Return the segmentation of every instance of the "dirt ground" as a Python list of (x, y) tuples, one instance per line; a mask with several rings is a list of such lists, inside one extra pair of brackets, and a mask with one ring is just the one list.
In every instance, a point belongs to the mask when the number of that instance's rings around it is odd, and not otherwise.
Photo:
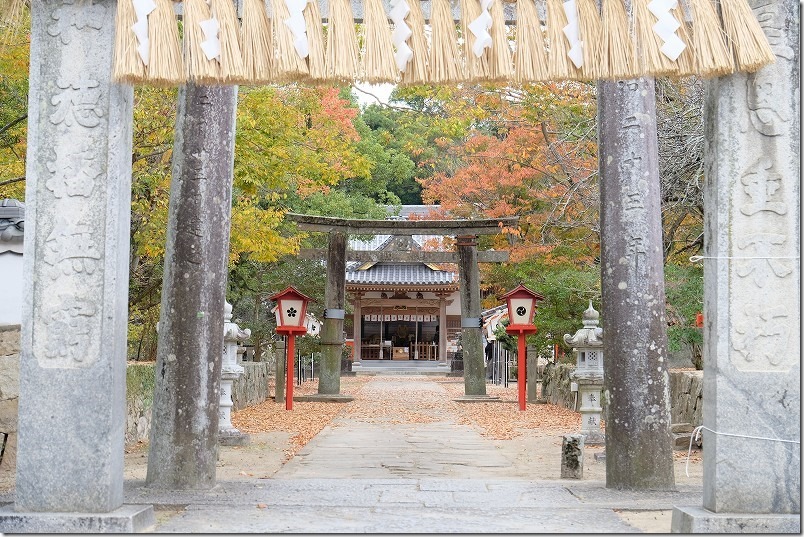
[[(362, 414), (370, 408), (381, 413), (396, 412), (396, 418), (407, 423), (430, 419), (414, 411), (395, 412), (392, 400), (381, 409), (361, 397), (360, 389), (369, 379), (365, 377), (342, 378), (342, 393), (355, 396), (355, 402), (346, 404), (294, 402), (294, 412), (285, 412), (284, 405), (271, 400), (233, 414), (233, 424), (251, 437), (251, 444), (240, 447), (220, 447), (217, 469), (217, 480), (250, 480), (256, 478), (269, 478), (303, 446), (338, 415)], [(430, 403), (437, 407), (448, 406), (450, 412), (457, 412), (461, 423), (473, 424), (484, 436), (489, 437), (497, 448), (504, 451), (514, 463), (511, 468), (511, 477), (527, 477), (534, 480), (560, 480), (560, 454), (563, 434), (578, 432), (580, 425), (580, 415), (562, 407), (530, 404), (525, 412), (518, 412), (515, 386), (504, 387), (488, 386), (489, 395), (498, 395), (502, 402), (486, 403), (458, 403), (446, 398)], [(656, 533), (670, 533), (671, 511), (623, 511), (617, 513), (627, 522), (645, 532)], [(689, 466), (689, 478), (685, 472), (686, 452), (676, 451), (674, 457), (676, 484), (700, 484), (702, 477), (701, 451), (693, 451)], [(125, 478), (130, 479), (144, 479), (147, 468), (147, 444), (127, 446), (125, 461)], [(605, 481), (606, 463), (594, 457), (604, 452), (603, 446), (585, 446), (584, 480)], [(463, 379), (440, 379), (440, 383), (452, 397), (463, 394)], [(294, 390), (297, 395), (317, 393), (317, 382), (308, 382)]]

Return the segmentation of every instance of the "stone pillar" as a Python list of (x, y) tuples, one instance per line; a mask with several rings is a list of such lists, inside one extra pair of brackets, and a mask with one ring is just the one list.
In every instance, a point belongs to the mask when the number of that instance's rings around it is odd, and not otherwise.
[[(459, 236), (457, 240), (457, 248), (459, 256), (459, 270), (461, 301), (461, 317), (465, 396), (486, 396), (484, 353), (482, 342), (482, 329), (480, 299), (480, 278), (477, 260), (477, 236)], [(446, 331), (446, 325), (441, 329)]]
[(709, 82), (705, 112), (706, 146), (704, 289), (704, 375), (703, 446), (704, 452), (703, 507), (675, 508), (671, 525), (674, 532), (800, 533), (800, 425), (801, 421), (800, 288), (800, 3), (792, 0), (765, 2), (749, 0), (775, 54), (777, 61), (753, 74), (736, 74)]
[(584, 436), (581, 434), (568, 434), (563, 436), (562, 445), (560, 475), (561, 479), (582, 479), (584, 466)]
[(630, 80), (602, 81), (598, 84), (599, 157), (601, 202), (601, 270), (603, 314), (607, 321), (606, 351), (609, 355), (605, 376), (608, 417), (606, 425), (606, 487), (636, 490), (671, 490), (675, 488), (670, 427), (670, 412), (662, 237), (654, 83), (651, 77)]
[(362, 314), (361, 301), (362, 293), (356, 293), (355, 295), (353, 307), (353, 336), (354, 340), (353, 347), (354, 355), (353, 366), (361, 366), (362, 346)]
[(180, 88), (165, 258), (152, 423), (146, 483), (151, 487), (171, 489), (208, 489), (215, 485), (215, 469), (217, 454), (219, 387), (222, 357), (225, 294), (229, 245), (236, 97), (236, 87), (187, 85)]
[[(528, 347), (527, 348), (526, 384), (526, 391), (527, 395), (526, 400), (529, 403), (536, 403), (538, 399), (538, 354), (534, 348)], [(491, 362), (487, 367), (491, 368)]]
[(325, 395), (340, 394), (341, 361), (343, 344), (343, 332), (345, 292), (346, 234), (339, 232), (330, 232), (327, 259), (327, 282), (325, 290), (325, 317), (323, 321), (321, 334), (322, 356), (319, 373), (318, 394)]
[(281, 339), (276, 344), (275, 386), (275, 402), (285, 402), (285, 384), (286, 362), (286, 350), (285, 337), (281, 335)]
[(446, 295), (442, 294), (439, 294), (439, 333), (438, 350), (439, 362), (442, 366), (447, 364), (447, 332)]
[(31, 31), (23, 297), (20, 351), (19, 427), (14, 505), (0, 509), (0, 532), (69, 532), (94, 530), (141, 531), (154, 522), (152, 507), (123, 506), (123, 460), (126, 417), (126, 351), (133, 88), (111, 83), (116, 3), (102, 0), (93, 3), (37, 2), (31, 3)]
[(244, 368), (237, 361), (238, 342), (250, 337), (251, 333), (249, 329), (241, 330), (237, 324), (231, 321), (232, 317), (232, 305), (226, 302), (224, 316), (224, 344), (220, 386), (219, 418), (218, 437), (220, 445), (235, 446), (248, 444), (250, 440), (249, 435), (243, 433), (233, 426), (231, 422), (231, 410), (233, 406), (233, 382), (244, 374)]

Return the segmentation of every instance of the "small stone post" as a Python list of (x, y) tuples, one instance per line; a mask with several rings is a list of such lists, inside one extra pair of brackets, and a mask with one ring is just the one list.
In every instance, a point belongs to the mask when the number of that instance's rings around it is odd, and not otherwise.
[(250, 337), (251, 333), (249, 329), (241, 330), (237, 324), (231, 321), (232, 317), (232, 305), (226, 301), (224, 317), (224, 340), (223, 359), (221, 373), (218, 440), (220, 445), (233, 446), (239, 446), (248, 444), (250, 440), (248, 435), (240, 431), (231, 424), (231, 410), (233, 406), (233, 382), (244, 373), (244, 368), (237, 363), (237, 356), (238, 342)]
[(583, 328), (579, 329), (574, 335), (564, 334), (564, 341), (573, 347), (577, 361), (576, 368), (569, 377), (578, 384), (578, 394), (581, 400), (580, 412), (582, 416), (581, 434), (585, 436), (585, 444), (592, 445), (605, 444), (605, 437), (601, 429), (601, 393), (604, 377), (602, 328), (598, 327), (599, 321), (599, 314), (593, 307), (590, 300), (589, 307), (583, 314)]
[(705, 159), (704, 287), (703, 506), (675, 508), (672, 519), (672, 532), (747, 533), (800, 533), (801, 491), (801, 288), (800, 259), (801, 234), (800, 105), (800, 4), (797, 0), (749, 1), (776, 55), (776, 61), (754, 73), (711, 79), (705, 109), (706, 154)]
[(133, 88), (111, 82), (116, 2), (108, 0), (89, 2), (32, 2), (24, 244), (20, 352), (20, 378), (15, 503), (0, 509), (0, 533), (137, 532), (154, 523), (152, 506), (123, 506), (123, 463), (126, 416), (126, 352)]
[(583, 479), (584, 454), (584, 435), (580, 434), (569, 434), (563, 436), (560, 475), (561, 479)]

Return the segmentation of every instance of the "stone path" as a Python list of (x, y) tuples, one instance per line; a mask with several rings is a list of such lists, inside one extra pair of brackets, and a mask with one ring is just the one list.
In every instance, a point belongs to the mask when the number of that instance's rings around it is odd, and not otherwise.
[[(420, 378), (403, 379), (378, 377), (363, 387), (362, 398), (343, 412), (271, 478), (221, 482), (212, 491), (190, 492), (161, 492), (144, 489), (141, 482), (127, 482), (126, 503), (152, 503), (160, 509), (175, 509), (175, 516), (160, 516), (155, 531), (163, 533), (293, 532), (310, 533), (472, 533), (639, 532), (616, 513), (621, 510), (668, 510), (674, 505), (695, 505), (701, 503), (701, 487), (686, 485), (671, 493), (626, 493), (608, 490), (601, 481), (534, 480), (514, 470), (515, 453), (510, 453), (469, 425), (462, 424), (442, 385)], [(443, 404), (433, 405), (433, 394), (443, 394)], [(379, 404), (383, 399), (394, 404)]]

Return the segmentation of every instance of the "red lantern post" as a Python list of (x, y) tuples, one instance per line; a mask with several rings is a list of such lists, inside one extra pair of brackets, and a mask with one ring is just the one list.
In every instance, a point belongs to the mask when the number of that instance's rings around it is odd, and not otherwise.
[(288, 336), (286, 364), (286, 393), (285, 397), (286, 403), (286, 410), (292, 410), (293, 402), (293, 389), (295, 342), (295, 336), (304, 334), (308, 331), (304, 325), (308, 301), (313, 300), (291, 286), (279, 293), (273, 295), (269, 298), (277, 302), (276, 315), (277, 328), (275, 332)]
[(514, 289), (503, 295), (507, 302), (509, 320), (509, 324), (506, 328), (507, 334), (518, 334), (518, 370), (517, 375), (519, 410), (523, 412), (526, 408), (526, 335), (536, 333), (537, 329), (533, 321), (538, 301), (545, 300), (543, 296), (520, 284)]

